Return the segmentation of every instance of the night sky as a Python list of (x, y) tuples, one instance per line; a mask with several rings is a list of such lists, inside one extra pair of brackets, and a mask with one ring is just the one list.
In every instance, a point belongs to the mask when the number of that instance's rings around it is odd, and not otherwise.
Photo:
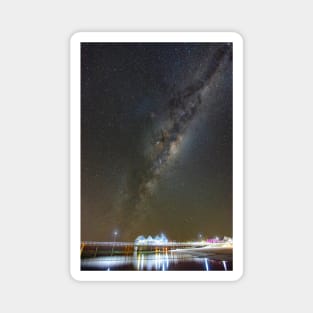
[(82, 43), (81, 48), (81, 240), (113, 241), (113, 231), (118, 230), (118, 241), (132, 241), (139, 235), (154, 236), (163, 231), (169, 239), (180, 241), (198, 239), (201, 233), (203, 237), (220, 236), (232, 236), (232, 44), (226, 43)]

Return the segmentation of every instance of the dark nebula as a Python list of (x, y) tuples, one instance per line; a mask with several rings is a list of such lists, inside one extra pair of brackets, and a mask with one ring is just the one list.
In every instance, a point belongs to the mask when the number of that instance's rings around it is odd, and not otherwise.
[(132, 43), (118, 44), (84, 43), (81, 47), (82, 78), (81, 85), (81, 215), (82, 240), (112, 240), (113, 230), (119, 231), (118, 240), (131, 241), (139, 235), (155, 235), (163, 231), (171, 240), (195, 240), (199, 234), (206, 236), (232, 236), (232, 45), (227, 43), (177, 43), (173, 44), (155, 43)]

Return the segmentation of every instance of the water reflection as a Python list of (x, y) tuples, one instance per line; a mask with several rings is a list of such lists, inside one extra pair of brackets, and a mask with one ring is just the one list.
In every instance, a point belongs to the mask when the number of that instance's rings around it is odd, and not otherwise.
[(167, 250), (165, 253), (161, 253), (157, 250), (154, 254), (150, 253), (134, 253), (133, 260), (137, 260), (136, 264), (134, 264), (137, 270), (146, 270), (150, 271), (152, 270), (161, 271), (159, 270), (165, 271), (169, 269), (169, 256)]
[(109, 271), (120, 270), (155, 271), (186, 270), (217, 271), (227, 271), (232, 270), (232, 263), (231, 259), (224, 260), (211, 258), (202, 256), (194, 256), (181, 254), (177, 255), (167, 250), (160, 250), (156, 249), (154, 252), (148, 251), (135, 251), (133, 255), (111, 256), (106, 256), (81, 259), (81, 270), (105, 270)]

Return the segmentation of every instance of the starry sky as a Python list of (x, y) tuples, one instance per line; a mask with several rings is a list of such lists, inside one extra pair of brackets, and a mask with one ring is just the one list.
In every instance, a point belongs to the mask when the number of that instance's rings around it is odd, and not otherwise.
[(81, 43), (81, 240), (112, 241), (114, 231), (118, 232), (118, 241), (132, 241), (139, 235), (154, 236), (162, 232), (170, 239), (179, 241), (199, 239), (200, 234), (204, 237), (232, 235), (232, 43)]

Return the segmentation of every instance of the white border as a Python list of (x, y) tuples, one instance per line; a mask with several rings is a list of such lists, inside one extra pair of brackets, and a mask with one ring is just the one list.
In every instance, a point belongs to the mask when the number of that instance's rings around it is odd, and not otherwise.
[[(71, 209), (70, 232), (70, 271), (73, 278), (80, 281), (203, 281), (234, 281), (240, 279), (243, 274), (243, 39), (239, 34), (232, 32), (79, 32), (72, 36), (70, 42), (71, 53), (70, 82), (70, 97), (71, 104), (70, 127), (70, 202)], [(80, 136), (81, 132), (80, 125), (80, 42), (233, 42), (233, 48), (233, 240), (234, 244), (233, 255), (233, 271), (168, 271), (164, 272), (144, 271), (80, 271), (80, 172)]]

